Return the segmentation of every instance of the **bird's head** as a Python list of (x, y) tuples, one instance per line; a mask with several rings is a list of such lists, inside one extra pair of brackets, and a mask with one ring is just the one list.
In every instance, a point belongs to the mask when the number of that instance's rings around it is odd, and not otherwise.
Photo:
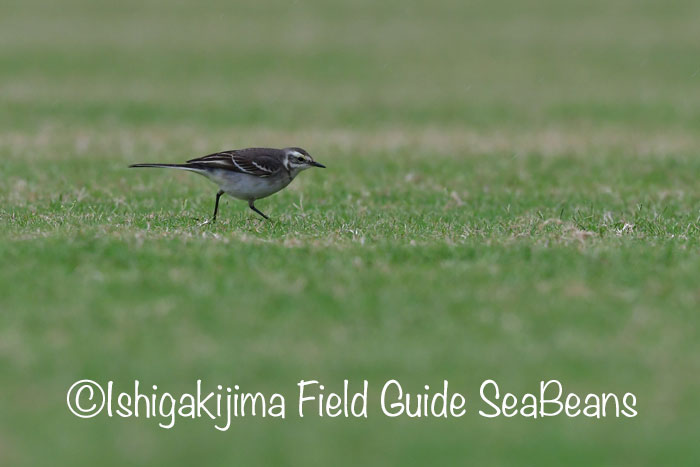
[(325, 166), (317, 162), (310, 156), (306, 150), (298, 147), (290, 147), (284, 149), (285, 156), (284, 165), (291, 171), (297, 173), (311, 167), (316, 167), (325, 168)]

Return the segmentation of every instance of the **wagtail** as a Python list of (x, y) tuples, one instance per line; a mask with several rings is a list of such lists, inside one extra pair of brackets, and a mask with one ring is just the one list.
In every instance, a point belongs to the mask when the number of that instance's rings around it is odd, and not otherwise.
[(185, 164), (163, 164), (149, 163), (129, 165), (133, 168), (171, 168), (185, 170), (201, 174), (219, 186), (212, 221), (216, 220), (220, 197), (225, 193), (237, 199), (248, 201), (249, 208), (268, 220), (270, 218), (255, 207), (254, 201), (269, 196), (283, 189), (302, 171), (311, 167), (326, 168), (315, 160), (303, 149), (295, 146), (283, 149), (265, 148), (250, 148), (220, 152), (187, 161)]

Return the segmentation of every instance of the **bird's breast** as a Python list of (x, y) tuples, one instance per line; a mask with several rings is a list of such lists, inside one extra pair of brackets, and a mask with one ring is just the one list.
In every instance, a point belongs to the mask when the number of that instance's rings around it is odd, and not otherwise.
[(207, 177), (218, 185), (226, 193), (233, 197), (245, 200), (263, 198), (269, 196), (286, 187), (293, 180), (286, 173), (273, 175), (269, 177), (259, 177), (247, 174), (223, 170), (218, 170), (208, 173)]

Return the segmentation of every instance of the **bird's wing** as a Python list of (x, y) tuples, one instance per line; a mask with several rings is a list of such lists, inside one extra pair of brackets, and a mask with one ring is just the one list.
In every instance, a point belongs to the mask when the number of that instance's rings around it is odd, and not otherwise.
[(281, 150), (268, 148), (250, 148), (246, 149), (227, 151), (212, 154), (195, 159), (189, 160), (188, 163), (199, 167), (212, 169), (216, 168), (238, 172), (260, 177), (267, 177), (274, 174), (283, 169), (283, 165), (281, 159)]

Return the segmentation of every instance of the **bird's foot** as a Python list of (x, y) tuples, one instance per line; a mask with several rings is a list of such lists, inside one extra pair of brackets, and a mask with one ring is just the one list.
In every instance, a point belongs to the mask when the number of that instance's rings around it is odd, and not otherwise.
[(205, 227), (203, 226), (214, 224), (216, 221), (216, 219), (208, 219), (204, 221), (199, 223), (198, 222), (198, 227)]

